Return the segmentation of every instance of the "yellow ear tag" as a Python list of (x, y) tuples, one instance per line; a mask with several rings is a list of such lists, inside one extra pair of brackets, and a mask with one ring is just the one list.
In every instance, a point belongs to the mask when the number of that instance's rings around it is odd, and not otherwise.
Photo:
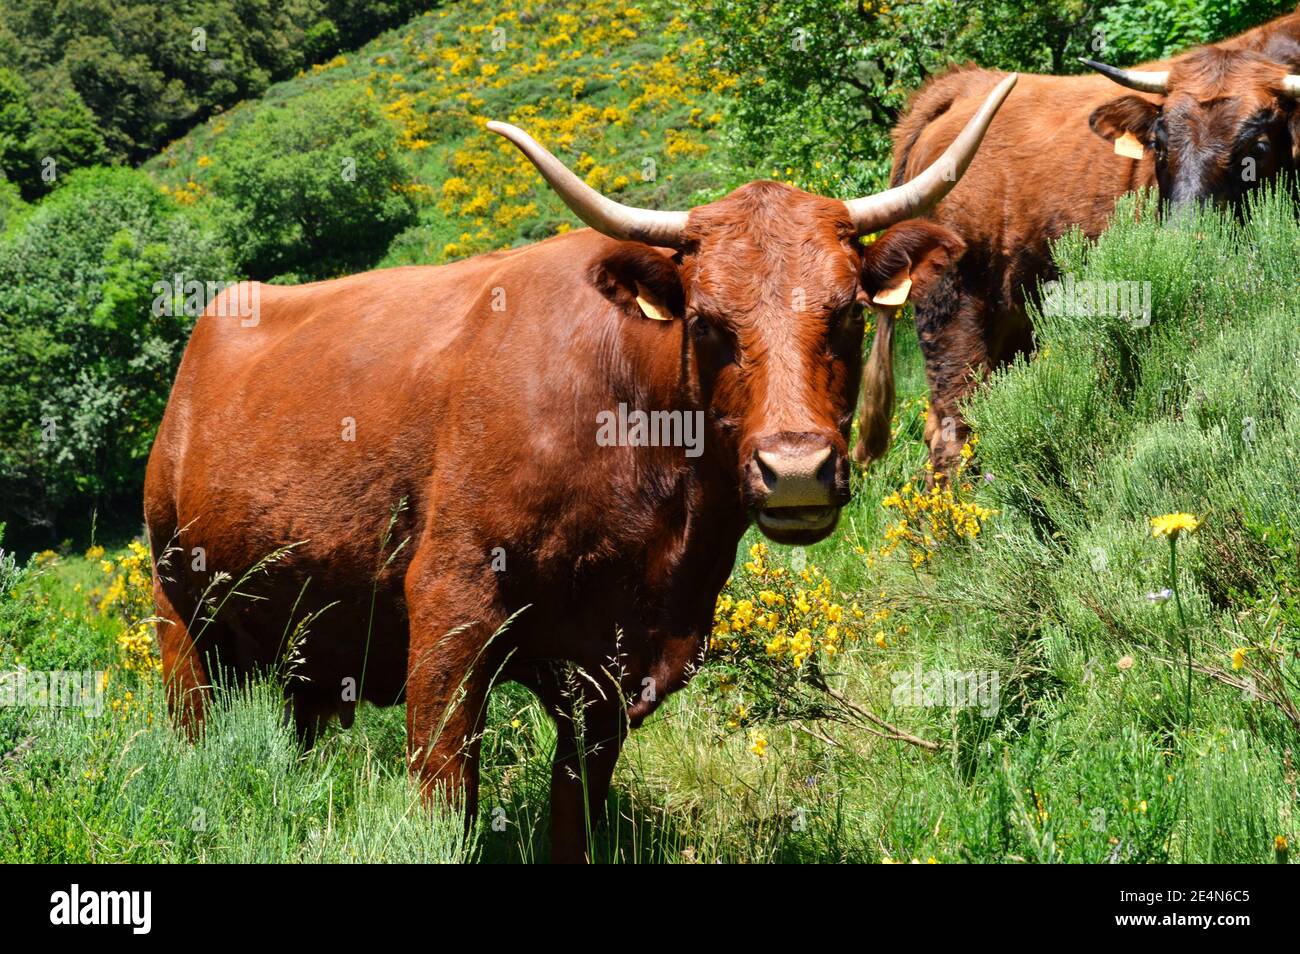
[(898, 284), (878, 292), (871, 298), (874, 303), (886, 306), (901, 306), (906, 303), (912, 284), (910, 277), (904, 277)]
[(642, 284), (637, 281), (636, 286), (637, 292), (636, 301), (646, 317), (661, 321), (673, 321), (673, 316), (667, 313), (648, 298), (646, 290)]
[(1114, 142), (1114, 154), (1137, 160), (1143, 159), (1145, 155), (1145, 147), (1132, 132), (1126, 132)]

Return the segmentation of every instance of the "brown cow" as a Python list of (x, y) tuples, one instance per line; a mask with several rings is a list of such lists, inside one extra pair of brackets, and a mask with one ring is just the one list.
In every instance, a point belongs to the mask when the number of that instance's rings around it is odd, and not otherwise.
[[(1016, 92), (1000, 112), (968, 174), (930, 217), (962, 238), (968, 249), (960, 263), (915, 311), (930, 391), (930, 411), (924, 434), (936, 472), (952, 467), (968, 434), (959, 405), (991, 369), (1032, 348), (1032, 333), (1025, 309), (1026, 296), (1056, 276), (1049, 243), (1075, 227), (1094, 238), (1107, 226), (1119, 195), (1155, 185), (1172, 204), (1199, 201), (1239, 202), (1246, 191), (1284, 171), (1295, 171), (1300, 142), (1300, 112), (1294, 108), (1300, 81), (1288, 72), (1300, 68), (1300, 14), (1293, 14), (1220, 44), (1195, 50), (1170, 62), (1128, 72), (1092, 63), (1107, 76), (1023, 76)], [(893, 180), (902, 182), (943, 150), (1003, 74), (967, 66), (933, 79), (917, 93), (894, 134)], [(864, 393), (863, 428), (853, 456), (864, 464), (878, 458), (888, 445), (893, 392), (880, 388)], [(1116, 97), (1113, 79), (1144, 92)], [(880, 348), (885, 363), (880, 376), (888, 377), (888, 346)]]
[[(205, 313), (190, 338), (148, 466), (144, 507), (153, 554), (160, 644), (173, 712), (193, 731), (201, 723), (210, 676), (293, 669), (286, 689), (304, 742), (334, 713), (350, 724), (356, 699), (384, 705), (406, 701), (410, 765), (430, 794), (447, 786), (475, 818), (479, 740), (490, 684), (514, 679), (535, 691), (558, 723), (552, 798), (553, 858), (581, 861), (589, 825), (602, 811), (623, 736), (689, 679), (707, 643), (715, 603), (750, 518), (774, 541), (807, 545), (829, 535), (849, 494), (847, 439), (860, 374), (864, 308), (875, 295), (898, 307), (907, 278), (919, 295), (961, 245), (932, 223), (899, 221), (924, 211), (950, 189), (1013, 83), (1002, 82), (941, 162), (901, 188), (844, 203), (771, 182), (754, 182), (690, 213), (635, 210), (595, 193), (520, 129), (496, 123), (591, 229), (441, 267), (398, 268), (296, 287), (260, 286), (255, 322)], [(882, 238), (864, 249), (855, 237), (887, 228)], [(253, 569), (271, 550), (294, 544), (267, 566)]]

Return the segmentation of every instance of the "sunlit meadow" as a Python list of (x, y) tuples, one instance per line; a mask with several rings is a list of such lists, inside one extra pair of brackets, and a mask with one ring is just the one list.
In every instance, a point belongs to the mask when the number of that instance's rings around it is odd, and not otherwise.
[[(1096, 245), (1068, 236), (1057, 249), (1060, 268), (1082, 280), (1151, 281), (1155, 312), (1145, 328), (1121, 316), (1037, 316), (1038, 354), (1001, 371), (968, 410), (975, 431), (953, 476), (927, 474), (922, 431), (929, 407), (915, 334), (900, 322), (894, 442), (886, 458), (854, 478), (854, 496), (832, 538), (804, 552), (746, 537), (716, 611), (708, 659), (694, 680), (630, 737), (592, 858), (612, 862), (1286, 862), (1298, 832), (1296, 743), (1300, 740), (1300, 290), (1300, 228), (1290, 199), (1272, 195), (1240, 226), (1209, 212), (1176, 228), (1160, 226), (1140, 199), (1125, 200), (1115, 226)], [(426, 812), (406, 778), (404, 713), (363, 707), (352, 730), (331, 729), (311, 752), (300, 752), (282, 721), (276, 685), (222, 695), (204, 741), (192, 746), (169, 727), (151, 630), (147, 551), (137, 539), (80, 540), (0, 567), (0, 669), (94, 671), (106, 701), (100, 714), (0, 707), (0, 861), (531, 861), (545, 859), (553, 725), (526, 690), (505, 685), (490, 698), (479, 825), (467, 840), (454, 816)], [(568, 158), (591, 185), (629, 203), (686, 207), (749, 177), (725, 162), (727, 75), (698, 66), (698, 42), (670, 6), (603, 1), (552, 5), (544, 21), (515, 1), (437, 9), (209, 121), (148, 163), (159, 187), (186, 205), (209, 202), (222, 174), (222, 145), (260, 110), (301, 108), (341, 84), (374, 101), (398, 130), (419, 219), (394, 240), (382, 264), (439, 263), (569, 229), (574, 220), (515, 150), (482, 129), (488, 118), (517, 122)], [(817, 169), (781, 170), (780, 177), (814, 182)]]

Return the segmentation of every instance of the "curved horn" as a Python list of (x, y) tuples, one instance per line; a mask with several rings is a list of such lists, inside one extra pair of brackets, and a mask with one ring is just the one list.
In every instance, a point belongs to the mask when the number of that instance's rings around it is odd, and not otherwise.
[(1149, 71), (1122, 69), (1081, 57), (1079, 61), (1102, 75), (1123, 86), (1137, 91), (1162, 94), (1167, 92), (1169, 71)]
[(874, 232), (903, 220), (924, 214), (945, 197), (961, 177), (974, 157), (995, 114), (1018, 80), (1018, 74), (1013, 73), (1004, 78), (990, 93), (982, 106), (942, 155), (916, 177), (905, 183), (877, 194), (844, 201), (859, 234)]
[(1288, 97), (1300, 99), (1300, 74), (1290, 74), (1283, 79), (1283, 91)]
[(688, 218), (688, 212), (650, 210), (623, 205), (612, 200), (593, 189), (523, 130), (511, 124), (492, 121), (487, 123), (487, 128), (511, 141), (533, 164), (566, 205), (587, 225), (611, 238), (643, 242), (650, 245), (678, 247), (684, 242), (683, 234)]

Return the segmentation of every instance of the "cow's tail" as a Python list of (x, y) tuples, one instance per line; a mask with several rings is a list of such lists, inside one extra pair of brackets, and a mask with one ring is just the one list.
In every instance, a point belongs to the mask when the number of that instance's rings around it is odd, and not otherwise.
[(889, 308), (877, 310), (878, 326), (864, 372), (863, 392), (859, 416), (859, 436), (853, 451), (854, 460), (866, 467), (883, 456), (889, 448), (892, 432), (892, 417), (895, 400), (895, 385), (893, 367), (893, 344), (896, 309)]

